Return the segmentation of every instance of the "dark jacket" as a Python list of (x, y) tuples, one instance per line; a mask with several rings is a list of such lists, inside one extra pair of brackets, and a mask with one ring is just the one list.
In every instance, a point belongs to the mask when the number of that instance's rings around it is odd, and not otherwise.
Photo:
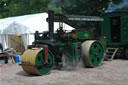
[(0, 50), (4, 51), (3, 50), (3, 47), (1, 43), (0, 44)]

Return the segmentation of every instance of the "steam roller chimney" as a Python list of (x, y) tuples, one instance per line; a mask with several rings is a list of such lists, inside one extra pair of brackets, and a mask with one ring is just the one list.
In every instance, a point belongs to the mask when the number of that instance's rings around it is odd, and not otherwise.
[(54, 32), (54, 11), (52, 10), (48, 10), (48, 21), (49, 27), (49, 31), (52, 35)]

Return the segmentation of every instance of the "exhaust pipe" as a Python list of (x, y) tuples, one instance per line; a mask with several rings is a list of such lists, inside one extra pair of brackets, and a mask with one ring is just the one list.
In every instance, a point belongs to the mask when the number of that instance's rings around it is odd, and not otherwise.
[(48, 21), (49, 27), (49, 31), (52, 35), (54, 32), (54, 11), (52, 10), (48, 10)]

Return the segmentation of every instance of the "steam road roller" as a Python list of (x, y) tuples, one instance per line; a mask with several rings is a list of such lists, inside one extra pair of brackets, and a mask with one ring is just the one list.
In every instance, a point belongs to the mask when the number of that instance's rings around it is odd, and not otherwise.
[[(35, 39), (32, 45), (29, 45), (28, 48), (21, 57), (20, 61), (21, 63), (21, 65), (24, 71), (30, 74), (38, 75), (42, 75), (46, 74), (50, 72), (52, 68), (56, 68), (60, 69), (67, 65), (67, 66), (72, 65), (70, 66), (75, 66), (80, 62), (82, 61), (85, 66), (88, 67), (95, 67), (99, 66), (102, 62), (104, 58), (105, 43), (102, 43), (106, 41), (105, 40), (104, 38), (98, 38), (98, 34), (96, 31), (97, 34), (94, 34), (95, 30), (93, 32), (86, 29), (76, 29), (69, 32), (63, 30), (63, 22), (67, 22), (65, 23), (72, 22), (87, 22), (85, 21), (94, 22), (99, 22), (103, 20), (101, 17), (93, 16), (76, 16), (70, 15), (56, 14), (51, 10), (48, 11), (48, 16), (47, 20), (49, 24), (49, 31), (47, 32), (39, 33), (37, 30), (35, 33)], [(54, 30), (54, 22), (59, 22), (59, 27), (57, 31), (55, 33)]]

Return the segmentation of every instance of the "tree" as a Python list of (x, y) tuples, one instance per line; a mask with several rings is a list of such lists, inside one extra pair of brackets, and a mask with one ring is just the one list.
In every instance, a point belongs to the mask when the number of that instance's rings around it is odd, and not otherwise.
[[(43, 12), (47, 12), (49, 8), (50, 9), (53, 9), (56, 13), (60, 13), (62, 12), (68, 14), (86, 15), (100, 15), (104, 13), (104, 12), (107, 8), (109, 1), (110, 0), (0, 0), (0, 18), (2, 18), (12, 16), (16, 16), (28, 14), (38, 13)], [(123, 0), (111, 0), (116, 4), (117, 4), (121, 2)]]
[(0, 0), (0, 17), (1, 19), (6, 11), (6, 7), (5, 9), (6, 4), (6, 0)]
[[(63, 9), (67, 14), (71, 14), (86, 15), (99, 15), (103, 13), (104, 13), (104, 12), (107, 8), (109, 1), (110, 0), (92, 0), (94, 1), (90, 0), (60, 0), (63, 1)], [(121, 2), (123, 0), (113, 0), (113, 2), (117, 4)]]
[[(50, 0), (19, 0), (21, 1), (17, 0), (0, 0), (3, 2), (0, 2), (0, 6), (2, 6), (2, 8), (0, 8), (0, 15), (1, 17), (0, 18), (3, 17), (16, 16), (28, 14), (38, 13), (43, 12), (47, 12), (48, 8), (48, 3), (49, 5)], [(2, 5), (5, 4), (7, 5)]]

